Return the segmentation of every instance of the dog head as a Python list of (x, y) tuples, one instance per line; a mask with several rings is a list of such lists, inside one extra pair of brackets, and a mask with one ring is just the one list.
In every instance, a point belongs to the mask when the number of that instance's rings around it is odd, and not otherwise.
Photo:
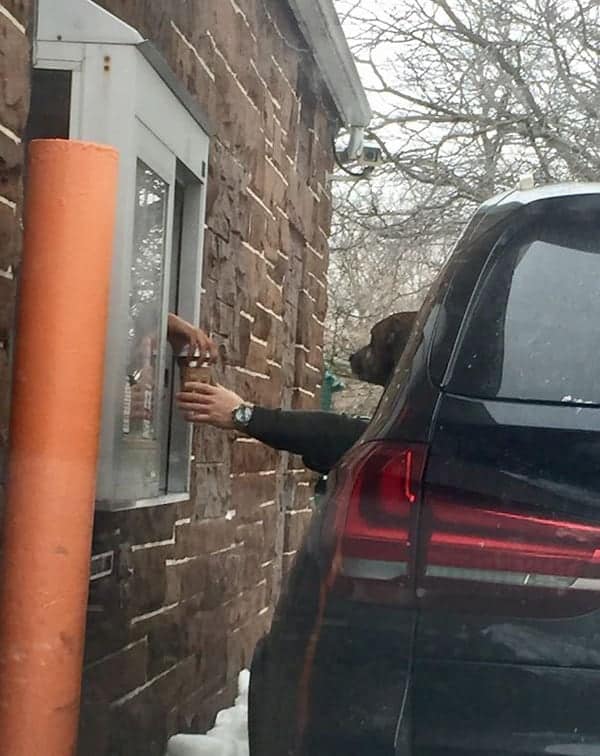
[(408, 341), (417, 312), (403, 312), (391, 315), (375, 324), (372, 329), (370, 343), (350, 356), (350, 363), (352, 371), (357, 378), (366, 382), (384, 386), (389, 382), (395, 367)]

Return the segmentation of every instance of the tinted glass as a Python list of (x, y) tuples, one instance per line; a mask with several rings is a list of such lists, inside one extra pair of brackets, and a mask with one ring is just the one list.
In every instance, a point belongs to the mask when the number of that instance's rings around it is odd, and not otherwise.
[(600, 403), (600, 202), (583, 198), (567, 203), (548, 202), (529, 211), (519, 230), (500, 249), (479, 292), (458, 356), (450, 385), (451, 390), (469, 396), (576, 403)]
[(72, 85), (72, 71), (62, 70), (33, 69), (31, 84), (31, 98), (29, 116), (27, 126), (27, 136), (28, 140), (39, 139), (68, 139), (70, 134), (71, 91)]
[(449, 283), (440, 310), (436, 325), (429, 363), (430, 377), (436, 385), (441, 384), (462, 322), (485, 263), (506, 224), (506, 219), (515, 208), (511, 206), (503, 206), (500, 208), (490, 207), (477, 214), (461, 238), (450, 260), (447, 275)]
[(125, 403), (124, 434), (151, 439), (156, 437), (158, 421), (156, 409), (158, 401), (159, 382), (157, 353), (163, 315), (163, 285), (165, 244), (166, 240), (168, 185), (153, 171), (138, 159), (133, 261), (131, 269), (132, 281), (130, 296), (130, 357), (127, 376), (131, 385), (131, 403), (129, 420), (127, 416), (128, 403)]

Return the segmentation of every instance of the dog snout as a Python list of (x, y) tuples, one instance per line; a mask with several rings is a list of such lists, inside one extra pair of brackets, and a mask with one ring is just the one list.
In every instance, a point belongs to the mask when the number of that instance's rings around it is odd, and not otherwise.
[(351, 369), (354, 373), (360, 372), (363, 362), (363, 355), (364, 349), (360, 349), (349, 356), (349, 361)]
[(368, 369), (367, 367), (368, 363), (367, 357), (368, 347), (363, 347), (352, 354), (349, 359), (352, 372), (355, 376), (361, 380), (365, 380)]

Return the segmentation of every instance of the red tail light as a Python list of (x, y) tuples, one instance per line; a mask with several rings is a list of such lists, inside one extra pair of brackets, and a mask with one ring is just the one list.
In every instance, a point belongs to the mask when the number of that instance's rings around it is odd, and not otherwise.
[(483, 582), (511, 585), (600, 590), (600, 527), (548, 516), (523, 512), (509, 502), (499, 501), (472, 501), (463, 493), (445, 490), (435, 490), (426, 495), (423, 518), (425, 534), (425, 576), (431, 579), (446, 579)]
[(416, 506), (419, 501), (426, 456), (426, 446), (418, 444), (403, 444), (374, 442), (357, 447), (349, 456), (340, 471), (340, 482), (332, 496), (331, 506), (335, 517), (334, 531), (338, 576), (371, 580), (394, 580), (407, 575), (410, 562), (410, 550), (416, 515)]

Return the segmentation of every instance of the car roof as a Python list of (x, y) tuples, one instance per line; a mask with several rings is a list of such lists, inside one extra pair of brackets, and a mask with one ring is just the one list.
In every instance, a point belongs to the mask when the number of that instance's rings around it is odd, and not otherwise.
[(563, 197), (582, 195), (600, 194), (600, 182), (565, 182), (537, 187), (532, 189), (525, 190), (513, 189), (499, 194), (486, 201), (479, 207), (483, 210), (508, 205), (526, 205), (541, 200)]

